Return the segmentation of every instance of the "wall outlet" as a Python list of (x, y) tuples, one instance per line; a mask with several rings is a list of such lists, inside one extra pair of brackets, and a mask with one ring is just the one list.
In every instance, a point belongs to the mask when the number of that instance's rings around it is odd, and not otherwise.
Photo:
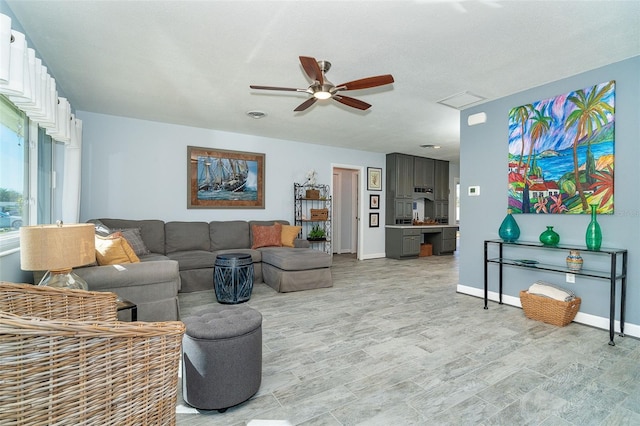
[(570, 273), (566, 273), (566, 282), (569, 283), (575, 283), (575, 274)]

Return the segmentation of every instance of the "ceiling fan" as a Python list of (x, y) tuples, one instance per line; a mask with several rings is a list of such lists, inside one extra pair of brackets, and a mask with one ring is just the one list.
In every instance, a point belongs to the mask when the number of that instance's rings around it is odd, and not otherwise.
[(369, 77), (344, 83), (339, 85), (335, 85), (326, 79), (325, 73), (331, 68), (331, 63), (327, 61), (318, 61), (312, 57), (299, 56), (299, 58), (302, 66), (306, 74), (314, 82), (307, 89), (251, 85), (249, 87), (253, 89), (264, 90), (288, 91), (303, 92), (312, 95), (311, 97), (294, 109), (294, 111), (298, 112), (306, 110), (319, 100), (333, 99), (347, 106), (362, 110), (366, 110), (372, 106), (360, 100), (350, 97), (341, 95), (339, 91), (357, 90), (371, 88), (393, 83), (395, 79), (389, 74)]

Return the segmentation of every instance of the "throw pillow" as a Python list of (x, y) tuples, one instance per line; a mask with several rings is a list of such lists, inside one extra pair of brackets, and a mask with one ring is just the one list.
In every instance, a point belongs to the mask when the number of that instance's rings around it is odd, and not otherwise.
[(141, 256), (146, 255), (151, 253), (149, 249), (146, 246), (142, 238), (141, 232), (141, 228), (125, 228), (123, 229), (115, 229), (112, 231), (118, 231), (122, 233), (122, 235), (127, 241), (133, 249), (137, 256)]
[(252, 225), (253, 242), (252, 249), (255, 249), (260, 247), (279, 246), (283, 245), (281, 242), (282, 226), (280, 223), (276, 223), (271, 226), (266, 226)]
[(301, 230), (301, 226), (282, 225), (281, 242), (282, 246), (290, 247), (294, 247), (294, 242), (298, 235)]
[(96, 258), (99, 265), (108, 265), (134, 263), (141, 262), (131, 247), (126, 240), (122, 237), (121, 233), (117, 232), (105, 237), (97, 235), (95, 236)]
[(93, 223), (95, 227), (95, 233), (98, 235), (106, 237), (112, 233), (112, 229), (111, 231), (104, 223), (97, 219), (92, 219), (94, 220), (89, 220), (88, 223)]

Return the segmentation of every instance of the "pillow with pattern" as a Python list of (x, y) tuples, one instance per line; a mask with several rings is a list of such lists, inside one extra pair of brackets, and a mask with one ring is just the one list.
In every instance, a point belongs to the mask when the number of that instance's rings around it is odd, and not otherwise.
[(275, 225), (269, 226), (252, 225), (253, 243), (251, 248), (254, 249), (262, 247), (266, 247), (275, 246), (277, 247), (282, 246), (281, 239), (282, 229), (282, 225), (278, 223), (273, 224)]

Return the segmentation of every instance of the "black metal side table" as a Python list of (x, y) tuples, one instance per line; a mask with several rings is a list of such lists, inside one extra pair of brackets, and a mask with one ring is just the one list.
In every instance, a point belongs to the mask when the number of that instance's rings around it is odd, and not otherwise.
[(216, 258), (214, 269), (214, 287), (217, 299), (219, 303), (230, 304), (234, 304), (246, 302), (250, 299), (253, 286), (253, 282), (254, 270), (251, 255), (242, 253), (227, 253), (218, 255)]
[(130, 301), (121, 299), (117, 299), (117, 311), (130, 310), (131, 314), (131, 321), (133, 322), (137, 321), (137, 305), (134, 303)]

